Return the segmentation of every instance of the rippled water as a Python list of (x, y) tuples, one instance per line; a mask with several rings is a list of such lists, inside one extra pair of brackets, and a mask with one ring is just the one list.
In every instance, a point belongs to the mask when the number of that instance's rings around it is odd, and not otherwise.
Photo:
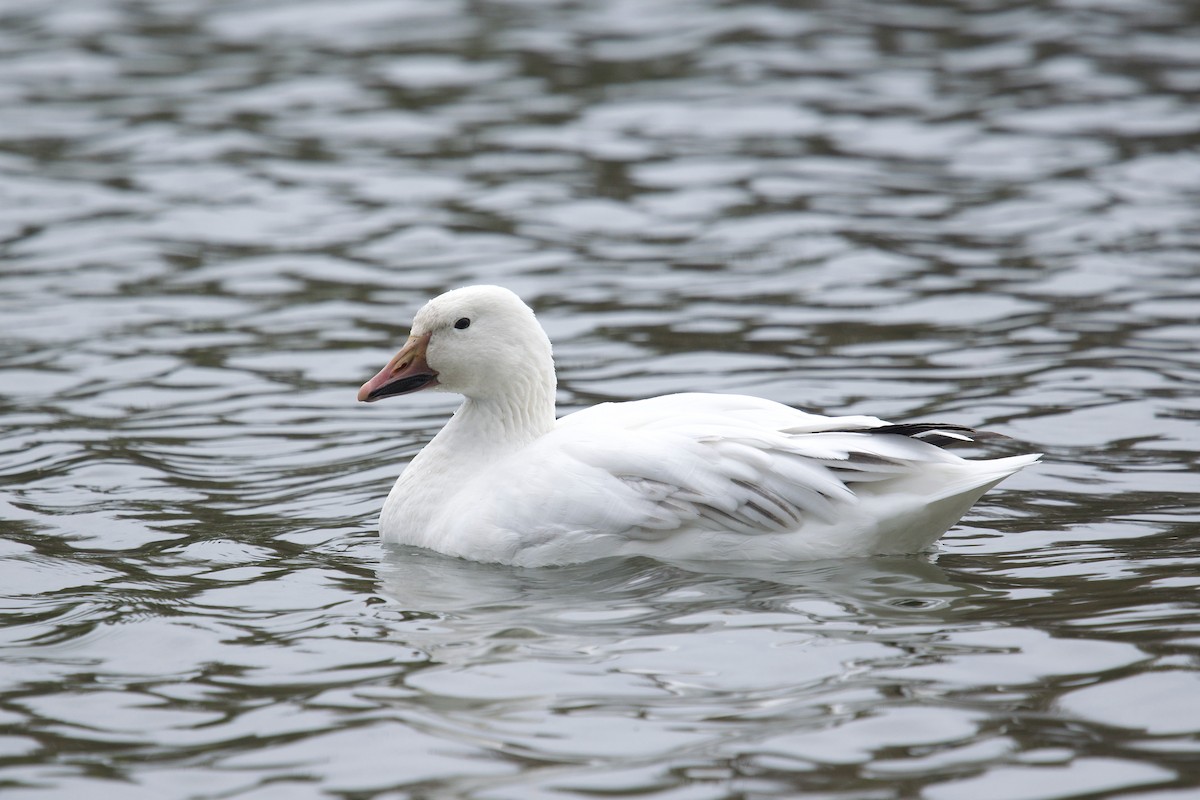
[[(7, 798), (661, 798), (1189, 798), (1200, 796), (1200, 480), (1200, 411), (1200, 9), (1189, 0), (739, 3), (116, 0), (0, 1), (0, 589), (6, 614), (0, 658), (0, 792)], [(927, 557), (716, 569), (630, 560), (526, 572), (380, 547), (374, 518), (400, 465), (441, 426), (453, 399), (422, 395), (360, 407), (353, 393), (394, 351), (415, 308), (433, 293), (470, 282), (501, 282), (527, 297), (557, 343), (563, 409), (678, 390), (742, 391), (817, 410), (986, 425), (1047, 452), (1047, 461), (994, 491)]]

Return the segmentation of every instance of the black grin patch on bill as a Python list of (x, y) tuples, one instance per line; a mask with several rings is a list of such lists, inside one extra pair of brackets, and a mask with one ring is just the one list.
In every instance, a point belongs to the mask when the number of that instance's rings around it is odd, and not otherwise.
[(365, 400), (369, 402), (388, 397), (406, 394), (420, 390), (436, 380), (437, 375), (429, 372), (405, 377), (386, 384), (370, 392)]

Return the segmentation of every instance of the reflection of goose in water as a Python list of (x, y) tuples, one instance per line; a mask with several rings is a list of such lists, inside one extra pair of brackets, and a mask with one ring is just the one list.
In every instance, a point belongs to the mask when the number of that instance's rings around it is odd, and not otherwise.
[[(438, 665), (452, 668), (451, 673), (424, 676), (420, 681), (451, 681), (456, 668), (487, 672), (487, 665), (521, 663), (533, 669), (555, 669), (544, 662), (603, 665), (631, 674), (642, 671), (704, 674), (711, 671), (699, 653), (728, 647), (738, 663), (724, 665), (725, 681), (752, 681), (765, 665), (744, 657), (749, 647), (758, 653), (786, 643), (802, 647), (780, 654), (780, 685), (793, 679), (813, 647), (826, 648), (813, 657), (818, 661), (871, 638), (882, 655), (904, 655), (884, 652), (889, 628), (913, 632), (914, 626), (942, 631), (959, 623), (957, 608), (971, 607), (991, 593), (951, 579), (925, 558), (879, 557), (785, 564), (715, 563), (669, 565), (644, 559), (608, 559), (548, 570), (517, 570), (451, 558), (414, 548), (387, 548), (378, 569), (380, 592), (391, 601), (374, 612), (388, 619), (390, 632), (431, 659), (419, 672)], [(842, 674), (832, 662), (823, 666), (831, 677)]]
[(511, 569), (451, 558), (412, 547), (387, 547), (376, 571), (381, 591), (405, 611), (450, 616), (512, 615), (513, 620), (553, 619), (577, 611), (612, 610), (622, 618), (634, 616), (629, 608), (645, 609), (662, 601), (674, 614), (678, 606), (713, 602), (723, 608), (746, 599), (776, 596), (789, 600), (807, 594), (838, 605), (847, 613), (900, 622), (937, 622), (950, 602), (990, 594), (986, 589), (949, 579), (943, 569), (925, 557), (892, 556), (796, 562), (788, 564), (744, 562), (682, 561), (667, 564), (647, 559), (610, 558), (552, 569)]
[(463, 406), (399, 477), (382, 510), (381, 533), (386, 542), (415, 545), (474, 560), (529, 566), (575, 563), (615, 555), (645, 555), (667, 559), (738, 560), (799, 560), (918, 552), (933, 543), (988, 489), (1039, 458), (1036, 454), (970, 462), (945, 451), (942, 445), (970, 439), (976, 433), (960, 426), (927, 424), (894, 425), (866, 416), (824, 417), (751, 396), (682, 393), (628, 403), (607, 403), (555, 420), (555, 376), (549, 341), (530, 309), (514, 294), (500, 287), (478, 286), (451, 291), (432, 300), (416, 315), (407, 345), (358, 392), (364, 402), (432, 387), (465, 395)]
[[(961, 610), (984, 604), (992, 592), (950, 579), (924, 557), (880, 557), (790, 563), (710, 562), (680, 566), (641, 558), (614, 558), (550, 569), (519, 569), (450, 558), (417, 548), (388, 547), (378, 565), (379, 591), (388, 601), (370, 607), (392, 638), (421, 654), (405, 663), (402, 686), (364, 690), (363, 695), (389, 705), (411, 725), (486, 747), (550, 776), (562, 764), (577, 778), (579, 770), (662, 769), (661, 765), (760, 750), (773, 736), (809, 735), (823, 739), (842, 725), (913, 702), (891, 674), (941, 658), (939, 641), (960, 625)], [(517, 770), (510, 796), (530, 796), (528, 773)], [(492, 791), (505, 780), (488, 776), (487, 787)]]

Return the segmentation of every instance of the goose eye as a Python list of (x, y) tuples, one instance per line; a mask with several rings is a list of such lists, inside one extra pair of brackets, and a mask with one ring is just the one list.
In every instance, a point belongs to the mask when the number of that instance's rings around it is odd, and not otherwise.
[(460, 330), (465, 329), (469, 327), (471, 323), (470, 319), (465, 317), (459, 319), (454, 323), (454, 327)]

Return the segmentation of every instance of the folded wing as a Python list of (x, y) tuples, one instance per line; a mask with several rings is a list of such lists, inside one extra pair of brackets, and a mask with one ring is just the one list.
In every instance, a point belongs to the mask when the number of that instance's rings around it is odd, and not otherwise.
[(528, 544), (530, 530), (543, 530), (546, 540), (584, 532), (647, 542), (664, 540), (681, 531), (708, 531), (747, 536), (801, 532), (808, 526), (829, 527), (855, 516), (851, 510), (865, 501), (875, 502), (872, 515), (880, 514), (880, 497), (895, 497), (897, 512), (913, 498), (927, 504), (997, 480), (1018, 468), (980, 470), (988, 461), (967, 461), (940, 449), (939, 444), (972, 439), (974, 432), (962, 427), (926, 424), (890, 425), (872, 417), (823, 417), (752, 397), (684, 393), (629, 403), (599, 405), (561, 419), (558, 428), (523, 452), (520, 459), (496, 471), (498, 495), (529, 498), (524, 505), (495, 505), (493, 523), (520, 533)]

